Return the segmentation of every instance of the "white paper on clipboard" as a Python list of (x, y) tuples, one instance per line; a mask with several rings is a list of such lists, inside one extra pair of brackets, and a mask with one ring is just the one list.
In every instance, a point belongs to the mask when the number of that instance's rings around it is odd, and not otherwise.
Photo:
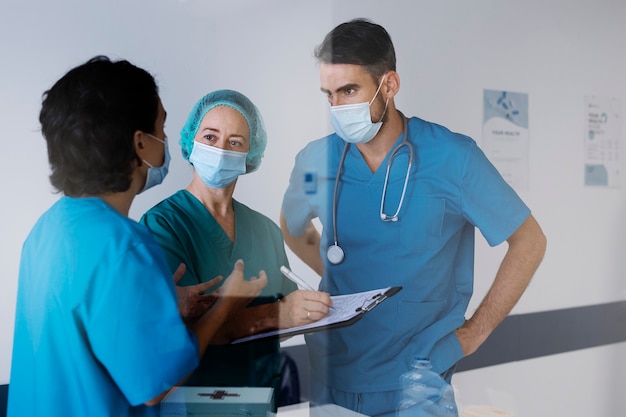
[(273, 337), (283, 337), (292, 336), (297, 334), (310, 333), (327, 329), (346, 326), (352, 324), (361, 318), (365, 314), (386, 299), (400, 291), (403, 287), (388, 287), (384, 288), (345, 295), (332, 296), (333, 307), (327, 316), (315, 322), (305, 325), (282, 329), (273, 330), (234, 340), (230, 343), (235, 344), (251, 341), (262, 338)]

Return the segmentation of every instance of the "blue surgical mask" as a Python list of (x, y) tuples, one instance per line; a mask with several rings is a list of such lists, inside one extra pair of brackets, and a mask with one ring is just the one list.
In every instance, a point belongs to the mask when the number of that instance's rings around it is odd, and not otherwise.
[(238, 177), (246, 172), (246, 162), (247, 152), (240, 152), (225, 150), (198, 142), (194, 142), (192, 150), (189, 159), (202, 181), (208, 186), (214, 188), (223, 188), (233, 183)]
[(142, 161), (148, 165), (148, 169), (147, 173), (146, 182), (139, 194), (154, 186), (161, 184), (168, 172), (169, 168), (170, 159), (171, 159), (168, 146), (166, 140), (162, 140), (146, 132), (145, 134), (158, 141), (164, 144), (164, 162), (162, 166), (156, 167), (151, 164), (147, 161), (142, 159)]
[[(345, 141), (351, 143), (367, 143), (375, 137), (382, 125), (382, 118), (374, 124), (371, 120), (370, 108), (378, 94), (384, 81), (385, 77), (384, 75), (374, 96), (370, 102), (333, 106), (330, 107), (331, 117), (331, 123), (337, 134)], [(387, 99), (383, 116), (387, 108), (388, 101)]]

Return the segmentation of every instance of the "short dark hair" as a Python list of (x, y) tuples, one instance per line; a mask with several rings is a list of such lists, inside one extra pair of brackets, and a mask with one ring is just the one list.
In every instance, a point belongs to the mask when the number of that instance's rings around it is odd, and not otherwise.
[(321, 45), (315, 49), (315, 56), (320, 62), (328, 64), (350, 64), (363, 66), (376, 79), (389, 70), (396, 71), (396, 60), (394, 47), (389, 34), (383, 27), (366, 19), (359, 18), (340, 24), (327, 34)]
[(128, 190), (132, 181), (133, 161), (139, 159), (135, 151), (133, 136), (137, 130), (154, 133), (159, 101), (158, 88), (152, 75), (124, 60), (114, 62), (104, 56), (97, 56), (71, 70), (54, 84), (52, 88), (43, 94), (42, 108), (39, 117), (43, 135), (47, 142), (48, 156), (51, 169), (50, 181), (55, 188), (66, 195), (76, 197), (87, 194), (98, 194), (110, 192), (122, 192)]

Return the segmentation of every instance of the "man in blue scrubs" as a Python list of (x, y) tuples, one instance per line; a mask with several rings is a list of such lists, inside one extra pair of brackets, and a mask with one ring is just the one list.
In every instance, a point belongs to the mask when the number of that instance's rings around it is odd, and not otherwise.
[[(412, 358), (417, 356), (431, 359), (434, 370), (450, 381), (456, 363), (463, 357), (475, 352), (517, 303), (545, 253), (546, 239), (530, 211), (470, 138), (416, 117), (407, 118), (395, 108), (394, 99), (400, 87), (392, 41), (383, 27), (360, 18), (340, 25), (330, 32), (315, 52), (320, 64), (321, 89), (330, 103), (331, 121), (336, 133), (312, 142), (298, 153), (282, 206), (281, 224), (287, 245), (322, 277), (320, 289), (334, 295), (402, 285), (403, 290), (377, 307), (352, 326), (311, 335), (306, 337), (311, 363), (311, 396), (313, 404), (334, 403), (370, 416), (392, 416), (401, 396), (399, 376), (408, 369)], [(464, 319), (473, 288), (474, 231), (477, 227), (492, 247), (506, 241), (509, 246), (489, 292), (469, 320)], [(321, 237), (310, 221), (318, 217), (323, 227)]]
[[(47, 143), (52, 185), (64, 195), (39, 218), (23, 245), (20, 267), (8, 409), (8, 417), (41, 416), (112, 417), (158, 415), (158, 403), (167, 391), (193, 371), (207, 346), (229, 315), (239, 310), (260, 293), (267, 280), (263, 272), (258, 279), (245, 280), (241, 260), (222, 286), (220, 296), (206, 313), (197, 316), (194, 301), (203, 302), (200, 293), (219, 284), (219, 279), (184, 290), (177, 290), (162, 251), (147, 229), (127, 217), (133, 199), (140, 192), (161, 182), (167, 171), (169, 162), (164, 124), (166, 116), (153, 76), (125, 61), (111, 62), (107, 57), (97, 57), (65, 74), (45, 95), (40, 116), (43, 135)], [(175, 274), (177, 280), (185, 272), (182, 266)], [(177, 291), (182, 302), (177, 304)]]

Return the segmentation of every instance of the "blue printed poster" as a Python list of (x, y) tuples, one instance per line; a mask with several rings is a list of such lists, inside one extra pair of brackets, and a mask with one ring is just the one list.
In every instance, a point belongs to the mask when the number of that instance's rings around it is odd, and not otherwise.
[(482, 143), (482, 148), (486, 155), (507, 182), (516, 190), (526, 190), (529, 186), (529, 135), (528, 94), (514, 92), (494, 90), (484, 90), (484, 95)]
[(622, 124), (621, 117), (621, 102), (615, 98), (586, 95), (585, 100), (585, 114), (586, 120), (584, 136), (584, 180), (585, 186), (597, 186), (620, 187), (620, 152)]

